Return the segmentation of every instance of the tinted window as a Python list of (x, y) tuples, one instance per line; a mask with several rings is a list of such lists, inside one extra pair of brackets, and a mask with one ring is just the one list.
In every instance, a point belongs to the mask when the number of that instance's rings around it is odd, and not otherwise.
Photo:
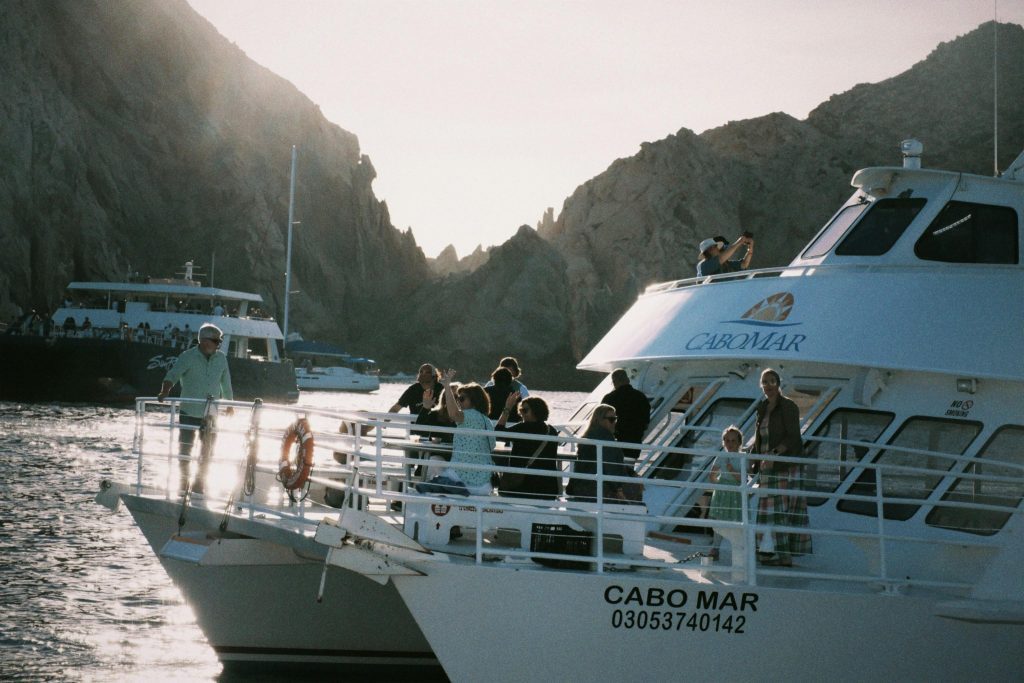
[[(918, 453), (901, 450), (884, 450), (873, 460), (876, 464), (927, 471), (919, 471), (881, 468), (882, 498), (926, 499), (943, 478), (942, 473), (951, 469), (955, 461), (939, 454), (962, 455), (981, 429), (981, 423), (918, 417), (909, 419), (889, 443), (893, 446), (930, 452)], [(850, 494), (874, 497), (876, 493), (876, 469), (868, 468), (849, 489)], [(884, 518), (902, 520), (911, 518), (920, 506), (914, 503), (898, 502), (884, 502)], [(841, 511), (877, 516), (876, 504), (872, 501), (841, 500), (837, 506)]]
[(877, 256), (886, 253), (899, 238), (925, 205), (926, 200), (922, 198), (898, 198), (875, 201), (870, 210), (849, 233), (836, 250), (837, 255)]
[(1016, 212), (1012, 208), (952, 201), (946, 205), (915, 245), (915, 255), (925, 260), (962, 263), (1018, 264), (1018, 224)]
[[(972, 462), (964, 471), (979, 478), (959, 478), (941, 500), (957, 503), (998, 506), (1016, 508), (1024, 495), (1020, 466), (1024, 466), (1024, 428), (1015, 426), (1001, 428), (978, 453), (976, 462)], [(948, 507), (937, 505), (927, 516), (927, 524), (984, 535), (995, 534), (1011, 517), (1012, 511), (987, 510)], [(1016, 469), (1001, 463), (1017, 465)], [(1006, 478), (1001, 481), (992, 481), (997, 478)]]
[[(742, 416), (747, 413), (754, 402), (752, 399), (719, 399), (696, 420), (695, 426), (711, 427), (711, 430), (687, 430), (675, 445), (676, 447), (715, 450), (721, 450), (721, 432), (727, 427), (733, 424), (738, 424)], [(694, 458), (698, 467), (710, 458), (706, 456), (693, 457), (677, 453), (668, 453), (657, 466), (651, 476), (660, 479), (676, 479)]]
[[(869, 447), (846, 443), (842, 444), (810, 440), (805, 443), (805, 456), (810, 459), (804, 468), (804, 489), (823, 492), (834, 492), (850, 471), (869, 451)], [(814, 436), (830, 439), (873, 443), (892, 421), (894, 414), (842, 408), (834, 411), (816, 431)], [(826, 498), (809, 498), (808, 503), (813, 505), (825, 502)]]
[(820, 257), (828, 252), (870, 204), (864, 203), (845, 207), (839, 212), (802, 255), (806, 259)]

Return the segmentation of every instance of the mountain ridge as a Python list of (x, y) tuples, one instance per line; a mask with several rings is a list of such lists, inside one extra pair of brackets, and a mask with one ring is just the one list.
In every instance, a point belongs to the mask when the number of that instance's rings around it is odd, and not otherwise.
[[(12, 95), (0, 102), (0, 268), (0, 316), (7, 320), (18, 306), (44, 311), (57, 304), (69, 280), (122, 279), (129, 270), (160, 277), (174, 273), (187, 258), (216, 268), (217, 286), (261, 292), (272, 315), (282, 311), (290, 146), (299, 147), (292, 271), (291, 321), (306, 337), (333, 341), (380, 360), (386, 370), (409, 370), (426, 361), (459, 367), (461, 377), (485, 378), (502, 355), (518, 355), (530, 387), (587, 389), (599, 380), (573, 367), (650, 283), (692, 276), (700, 239), (752, 230), (757, 239), (754, 267), (785, 265), (850, 193), (849, 179), (860, 166), (899, 165), (897, 143), (910, 136), (925, 142), (924, 166), (991, 173), (991, 22), (939, 46), (908, 70), (876, 84), (860, 84), (821, 103), (802, 120), (777, 112), (695, 133), (683, 127), (610, 164), (605, 171), (581, 183), (555, 213), (551, 208), (504, 243), (459, 259), (454, 250), (427, 260), (410, 230), (398, 231), (371, 187), (377, 172), (354, 134), (326, 120), (318, 107), (290, 83), (249, 59), (182, 0), (112, 3), (93, 0), (42, 3), (8, 0), (0, 33), (0, 87)], [(1004, 167), (1024, 146), (1024, 28), (1000, 23), (1000, 162)]]

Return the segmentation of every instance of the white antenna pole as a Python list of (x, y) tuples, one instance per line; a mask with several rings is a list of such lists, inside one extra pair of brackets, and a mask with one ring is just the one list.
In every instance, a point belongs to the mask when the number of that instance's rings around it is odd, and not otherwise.
[(209, 282), (209, 286), (212, 287), (214, 286), (215, 262), (215, 251), (213, 251), (211, 258), (211, 265)]
[(287, 344), (289, 320), (289, 305), (291, 268), (292, 238), (294, 211), (295, 180), (297, 157), (297, 149), (293, 144), (292, 151), (291, 170), (287, 238), (286, 273), (283, 324), (284, 328), (283, 331), (285, 343)]
[(994, 93), (993, 121), (994, 133), (994, 175), (999, 177), (998, 150), (998, 0), (994, 0), (994, 47), (993, 51)]

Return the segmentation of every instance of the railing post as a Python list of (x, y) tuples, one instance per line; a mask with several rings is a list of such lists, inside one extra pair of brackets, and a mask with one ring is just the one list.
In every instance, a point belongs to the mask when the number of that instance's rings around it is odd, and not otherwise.
[(746, 568), (746, 577), (747, 585), (757, 586), (756, 571), (756, 528), (751, 522), (751, 505), (755, 500), (752, 485), (748, 478), (749, 466), (748, 453), (741, 453), (740, 463), (741, 467), (741, 523), (743, 524), (745, 541), (743, 551)]
[[(376, 493), (381, 496), (383, 492), (383, 465), (382, 461), (383, 455), (383, 427), (378, 425), (375, 441), (375, 455)], [(353, 435), (360, 434), (355, 437), (361, 441), (361, 425), (353, 423)]]
[(137, 401), (135, 432), (133, 447), (137, 457), (136, 495), (141, 494), (142, 486), (143, 457), (144, 447), (144, 425), (145, 405), (145, 401)]
[(885, 544), (884, 505), (882, 491), (882, 480), (880, 468), (875, 467), (875, 482), (876, 490), (875, 495), (878, 526), (879, 546), (879, 567), (882, 580), (886, 580), (888, 577)]
[(478, 565), (482, 563), (482, 540), (484, 531), (483, 522), (483, 513), (484, 505), (479, 503), (476, 507), (476, 517), (475, 560)]
[(597, 477), (596, 486), (597, 515), (596, 524), (596, 541), (597, 573), (604, 573), (603, 550), (603, 521), (604, 503), (603, 486), (604, 482), (603, 467), (603, 444), (598, 444), (596, 450), (596, 473)]

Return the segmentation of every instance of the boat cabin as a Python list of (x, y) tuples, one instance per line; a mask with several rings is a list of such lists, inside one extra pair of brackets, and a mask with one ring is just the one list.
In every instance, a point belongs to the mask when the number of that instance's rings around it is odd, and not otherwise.
[[(957, 501), (1019, 507), (1024, 491), (1018, 481), (1024, 466), (1024, 419), (1020, 395), (1024, 374), (1024, 336), (1018, 324), (1024, 317), (1024, 269), (1019, 258), (1024, 200), (1024, 174), (992, 178), (921, 169), (914, 162), (904, 168), (868, 168), (854, 175), (855, 193), (789, 266), (679, 281), (651, 287), (578, 366), (606, 372), (621, 366), (651, 401), (652, 422), (635, 469), (649, 480), (706, 480), (725, 426), (737, 425), (752, 446), (760, 372), (771, 366), (783, 377), (783, 393), (798, 403), (805, 449), (804, 488), (822, 495), (808, 497), (815, 525), (878, 526), (878, 503), (887, 524), (916, 524), (927, 533), (988, 537), (1002, 532), (1012, 517), (1004, 511), (956, 508)], [(702, 514), (700, 490), (660, 489), (649, 484), (644, 496), (652, 515)], [(585, 421), (612, 384), (606, 378), (573, 419)], [(1005, 470), (1007, 484), (979, 484), (973, 477), (983, 469), (989, 474)], [(707, 454), (691, 456), (658, 451), (668, 447), (695, 448)]]
[[(199, 327), (205, 323), (213, 323), (224, 332), (223, 351), (230, 357), (279, 362), (281, 358), (279, 343), (284, 336), (273, 318), (264, 318), (258, 306), (264, 301), (258, 294), (201, 286), (196, 280), (151, 280), (145, 283), (97, 282), (73, 282), (68, 285), (68, 299), (54, 313), (52, 319), (57, 333), (106, 338), (119, 338), (180, 348), (194, 343)], [(82, 329), (88, 318), (88, 329)]]

